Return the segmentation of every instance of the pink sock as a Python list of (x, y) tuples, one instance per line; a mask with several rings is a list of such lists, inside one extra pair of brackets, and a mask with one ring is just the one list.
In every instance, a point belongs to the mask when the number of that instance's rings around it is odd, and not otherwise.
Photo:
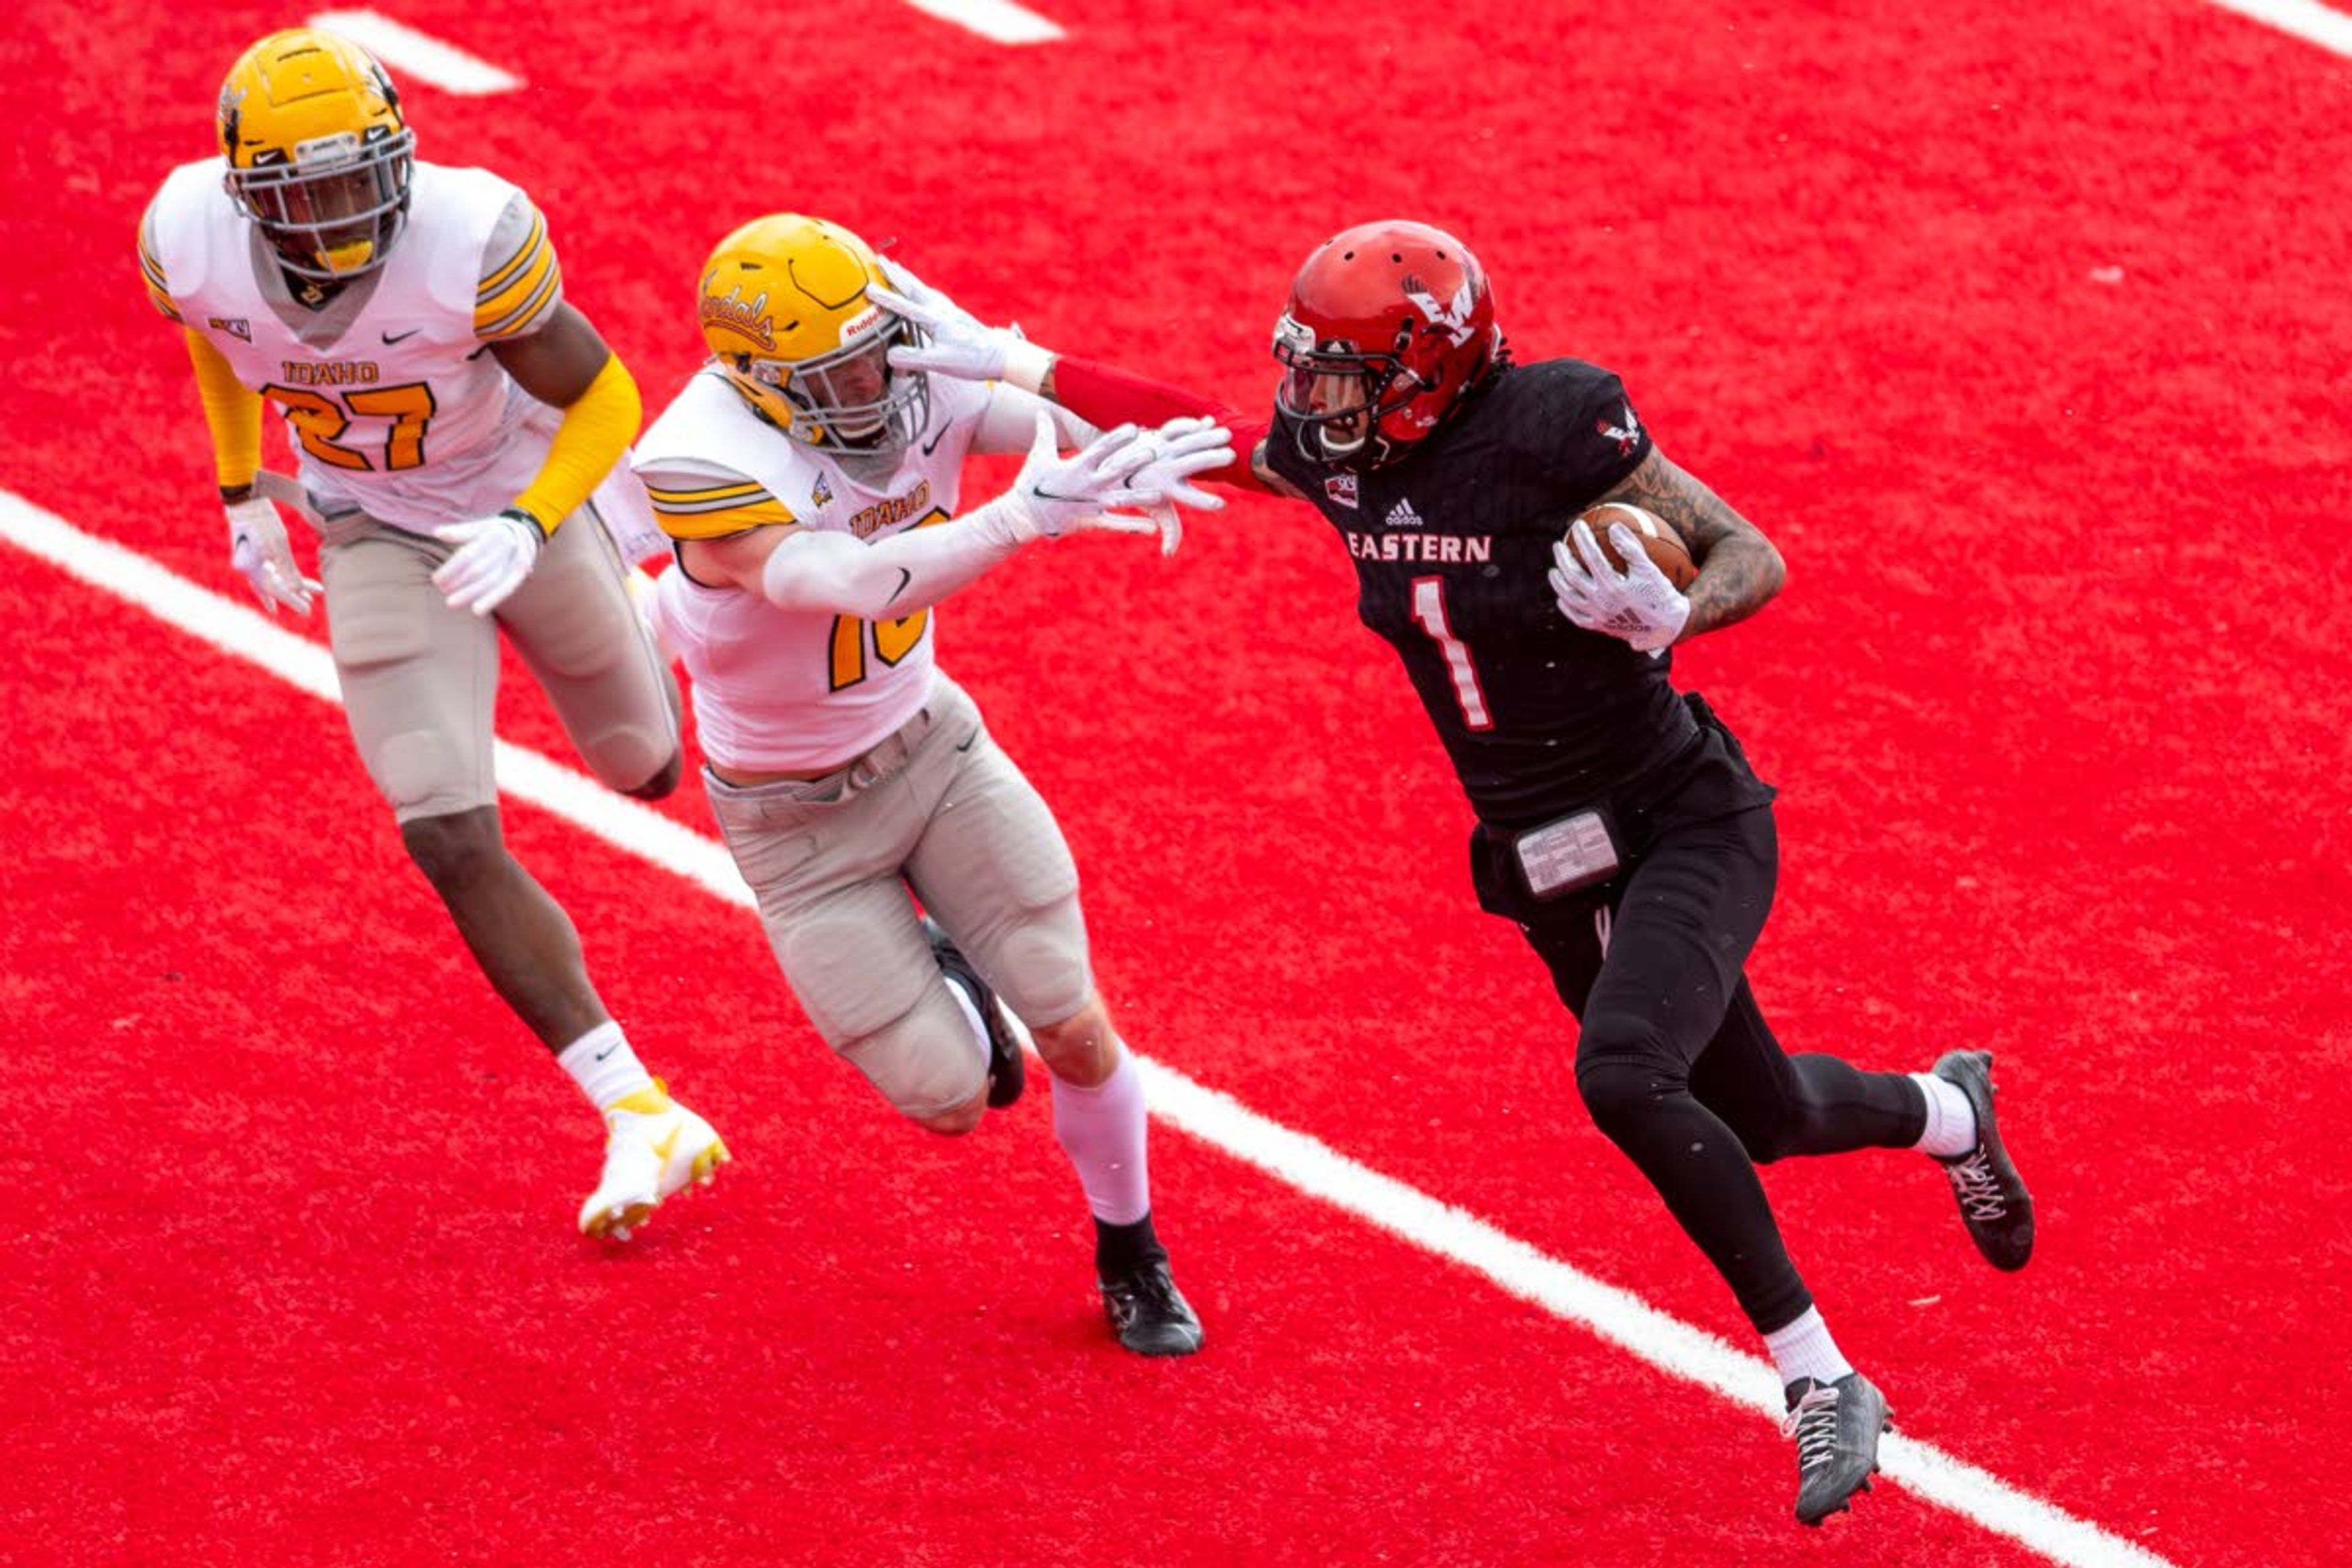
[(1147, 1118), (1141, 1079), (1121, 1044), (1115, 1071), (1102, 1084), (1090, 1088), (1078, 1087), (1056, 1078), (1052, 1080), (1053, 1118), (1056, 1137), (1075, 1167), (1094, 1217), (1107, 1224), (1128, 1225), (1142, 1219), (1150, 1211), (1146, 1141)]

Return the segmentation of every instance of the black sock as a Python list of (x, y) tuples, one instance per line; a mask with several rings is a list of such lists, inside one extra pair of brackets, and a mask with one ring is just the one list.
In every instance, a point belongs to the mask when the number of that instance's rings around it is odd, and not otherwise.
[(1096, 1218), (1097, 1247), (1096, 1251), (1097, 1272), (1104, 1278), (1129, 1273), (1149, 1263), (1165, 1262), (1168, 1255), (1155, 1235), (1150, 1213), (1131, 1224), (1113, 1225)]

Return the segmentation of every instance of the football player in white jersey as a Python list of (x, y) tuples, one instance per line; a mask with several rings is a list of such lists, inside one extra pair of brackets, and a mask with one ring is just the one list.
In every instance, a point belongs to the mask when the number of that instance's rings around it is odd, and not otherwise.
[[(583, 1231), (624, 1239), (660, 1202), (728, 1158), (717, 1133), (650, 1077), (590, 982), (572, 921), (505, 847), (490, 762), (500, 632), (520, 651), (591, 769), (607, 786), (648, 799), (668, 794), (681, 773), (677, 690), (625, 588), (629, 565), (615, 540), (657, 539), (625, 455), (642, 412), (634, 382), (586, 318), (566, 301), (543, 220), (523, 193), (491, 174), (418, 163), (397, 92), (378, 62), (348, 40), (314, 28), (266, 37), (235, 62), (218, 100), (219, 155), (174, 171), (141, 225), (140, 260), (152, 301), (183, 329), (215, 449), (234, 564), (266, 606), (304, 614), (321, 592), (350, 728), (371, 777), (392, 807), (404, 843), (495, 990), (579, 1084), (606, 1122), (605, 1167), (578, 1217)], [(299, 463), (299, 487), (259, 470), (263, 406), (277, 404)], [(310, 515), (321, 534), (320, 584), (303, 576), (273, 499)]]
[[(1124, 1347), (1144, 1355), (1189, 1355), (1202, 1344), (1201, 1323), (1176, 1288), (1150, 1213), (1142, 1083), (1093, 984), (1074, 859), (1047, 805), (988, 734), (974, 702), (933, 664), (933, 606), (1036, 539), (1093, 530), (1141, 533), (1175, 547), (1177, 505), (1218, 505), (1186, 481), (1231, 457), (1225, 431), (1205, 419), (1099, 434), (1017, 389), (890, 372), (883, 357), (908, 324), (868, 297), (883, 264), (856, 234), (814, 218), (781, 214), (754, 221), (721, 241), (702, 271), (699, 322), (713, 356), (640, 441), (635, 460), (678, 563), (660, 579), (656, 624), (689, 672), (713, 812), (758, 905), (779, 965), (814, 1026), (901, 1114), (939, 1133), (964, 1133), (1021, 1093), (1024, 1058), (1002, 1009), (1020, 1018), (1052, 1076), (1054, 1125), (1096, 1219), (1097, 1278), (1111, 1326)], [(1030, 452), (1011, 490), (957, 516), (967, 452)]]

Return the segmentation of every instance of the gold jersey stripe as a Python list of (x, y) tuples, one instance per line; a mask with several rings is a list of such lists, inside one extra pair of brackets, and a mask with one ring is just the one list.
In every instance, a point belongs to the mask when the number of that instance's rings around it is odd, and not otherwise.
[(149, 247), (143, 229), (138, 249), (142, 279), (152, 303), (169, 319), (178, 322), (181, 316), (169, 292), (168, 280), (161, 265)]
[(656, 509), (683, 512), (716, 510), (772, 499), (763, 487), (755, 482), (745, 480), (693, 489), (672, 489), (648, 484), (647, 490)]
[(544, 251), (542, 260), (520, 277), (514, 285), (490, 303), (478, 307), (475, 317), (475, 331), (477, 338), (496, 339), (519, 335), (537, 322), (561, 294), (561, 270), (552, 250)]
[(669, 510), (656, 501), (656, 518), (665, 535), (682, 540), (718, 538), (764, 526), (786, 526), (796, 521), (782, 503), (763, 495), (759, 500), (728, 507), (688, 511)]
[(518, 271), (530, 262), (545, 244), (545, 223), (543, 216), (534, 209), (532, 225), (521, 244), (511, 257), (481, 280), (478, 288), (478, 303), (484, 302), (505, 287)]

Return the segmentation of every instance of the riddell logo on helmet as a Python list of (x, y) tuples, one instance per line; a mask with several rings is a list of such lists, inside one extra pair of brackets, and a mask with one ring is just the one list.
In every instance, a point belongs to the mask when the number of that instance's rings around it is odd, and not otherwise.
[(716, 271), (705, 277), (699, 310), (700, 323), (706, 329), (719, 327), (741, 336), (763, 349), (772, 351), (775, 346), (772, 317), (768, 311), (768, 294), (762, 293), (748, 303), (741, 300), (740, 285), (722, 300), (711, 292)]

